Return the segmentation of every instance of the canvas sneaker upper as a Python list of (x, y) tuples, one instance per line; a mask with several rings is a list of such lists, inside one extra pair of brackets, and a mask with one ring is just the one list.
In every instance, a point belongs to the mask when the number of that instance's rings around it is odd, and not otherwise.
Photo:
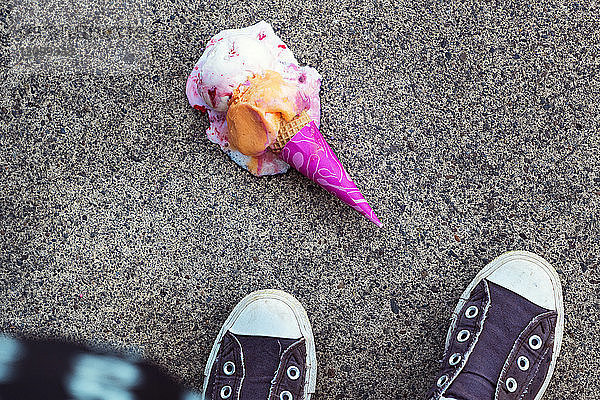
[(545, 390), (553, 371), (561, 344), (564, 321), (561, 286), (556, 272), (544, 259), (531, 253), (523, 252), (510, 252), (499, 257), (482, 270), (464, 293), (456, 308), (448, 334), (441, 369), (436, 378), (436, 382), (427, 399), (485, 400), (489, 399), (500, 400), (538, 400)]
[(316, 357), (312, 333), (306, 313), (298, 301), (285, 292), (270, 290), (253, 292), (241, 301), (232, 312), (216, 340), (208, 362), (205, 374), (204, 395), (206, 400), (296, 400), (309, 399), (314, 391), (316, 376)]

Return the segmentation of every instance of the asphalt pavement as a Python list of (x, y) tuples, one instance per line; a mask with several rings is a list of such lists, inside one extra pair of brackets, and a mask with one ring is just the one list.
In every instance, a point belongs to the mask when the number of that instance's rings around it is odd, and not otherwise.
[[(314, 327), (319, 367), (316, 399), (422, 399), (437, 372), (450, 315), (460, 294), (482, 266), (507, 250), (523, 249), (538, 253), (557, 268), (564, 289), (566, 322), (563, 351), (545, 399), (598, 399), (600, 359), (600, 117), (600, 10), (597, 2), (435, 1), (375, 1), (275, 2), (134, 0), (67, 2), (57, 0), (7, 0), (0, 8), (0, 331), (18, 336), (55, 337), (134, 350), (159, 364), (185, 384), (197, 389), (215, 335), (235, 303), (252, 290), (273, 287), (291, 292), (305, 305)], [(322, 75), (322, 132), (385, 226), (381, 229), (293, 170), (280, 176), (257, 178), (240, 168), (206, 138), (207, 118), (187, 105), (185, 79), (211, 36), (223, 29), (246, 26), (262, 20), (269, 22), (303, 65), (313, 65)]]

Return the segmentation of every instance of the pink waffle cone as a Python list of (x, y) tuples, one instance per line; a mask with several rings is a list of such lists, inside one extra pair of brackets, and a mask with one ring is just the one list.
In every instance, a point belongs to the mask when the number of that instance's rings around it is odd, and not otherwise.
[(285, 161), (304, 175), (335, 195), (344, 202), (362, 214), (368, 219), (381, 228), (382, 224), (352, 180), (318, 129), (315, 123), (304, 112), (282, 128), (276, 142), (270, 147)]

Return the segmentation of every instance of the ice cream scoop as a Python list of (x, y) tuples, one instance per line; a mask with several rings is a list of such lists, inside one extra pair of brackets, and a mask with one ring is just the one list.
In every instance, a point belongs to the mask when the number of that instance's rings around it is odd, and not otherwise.
[(261, 156), (275, 140), (283, 123), (291, 121), (294, 117), (308, 107), (305, 97), (297, 87), (285, 81), (281, 75), (274, 71), (266, 71), (265, 75), (256, 75), (234, 90), (226, 116), (228, 128), (228, 136), (231, 147), (248, 156)]
[(209, 40), (200, 58), (195, 65), (187, 80), (186, 93), (191, 106), (203, 112), (207, 112), (210, 125), (206, 131), (209, 140), (220, 145), (221, 149), (229, 155), (233, 161), (257, 176), (270, 175), (286, 172), (290, 166), (268, 149), (259, 155), (245, 155), (231, 145), (226, 117), (229, 102), (235, 90), (255, 75), (263, 75), (268, 71), (274, 71), (281, 75), (282, 79), (302, 92), (307, 103), (307, 112), (318, 127), (320, 120), (320, 102), (319, 95), (321, 76), (314, 68), (299, 65), (291, 50), (287, 46), (275, 33), (268, 23), (262, 21), (254, 25), (240, 29), (232, 29), (221, 31)]
[(283, 172), (291, 165), (303, 174), (360, 212), (377, 225), (383, 226), (319, 131), (320, 104), (318, 95), (320, 84), (320, 77), (314, 69), (307, 67), (298, 67), (293, 55), (274, 33), (268, 24), (262, 22), (248, 28), (224, 31), (212, 38), (189, 78), (187, 83), (186, 92), (191, 105), (209, 113), (210, 128), (206, 131), (210, 139), (220, 144), (232, 159), (256, 175), (273, 174)]

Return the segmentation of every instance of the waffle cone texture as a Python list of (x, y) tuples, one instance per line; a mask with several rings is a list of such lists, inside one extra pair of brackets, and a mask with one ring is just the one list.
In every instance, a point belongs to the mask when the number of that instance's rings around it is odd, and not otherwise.
[(292, 138), (295, 135), (305, 126), (309, 124), (311, 120), (306, 111), (302, 111), (300, 114), (295, 117), (290, 121), (283, 125), (281, 127), (276, 140), (270, 147), (272, 151), (276, 153), (280, 153), (285, 146)]

